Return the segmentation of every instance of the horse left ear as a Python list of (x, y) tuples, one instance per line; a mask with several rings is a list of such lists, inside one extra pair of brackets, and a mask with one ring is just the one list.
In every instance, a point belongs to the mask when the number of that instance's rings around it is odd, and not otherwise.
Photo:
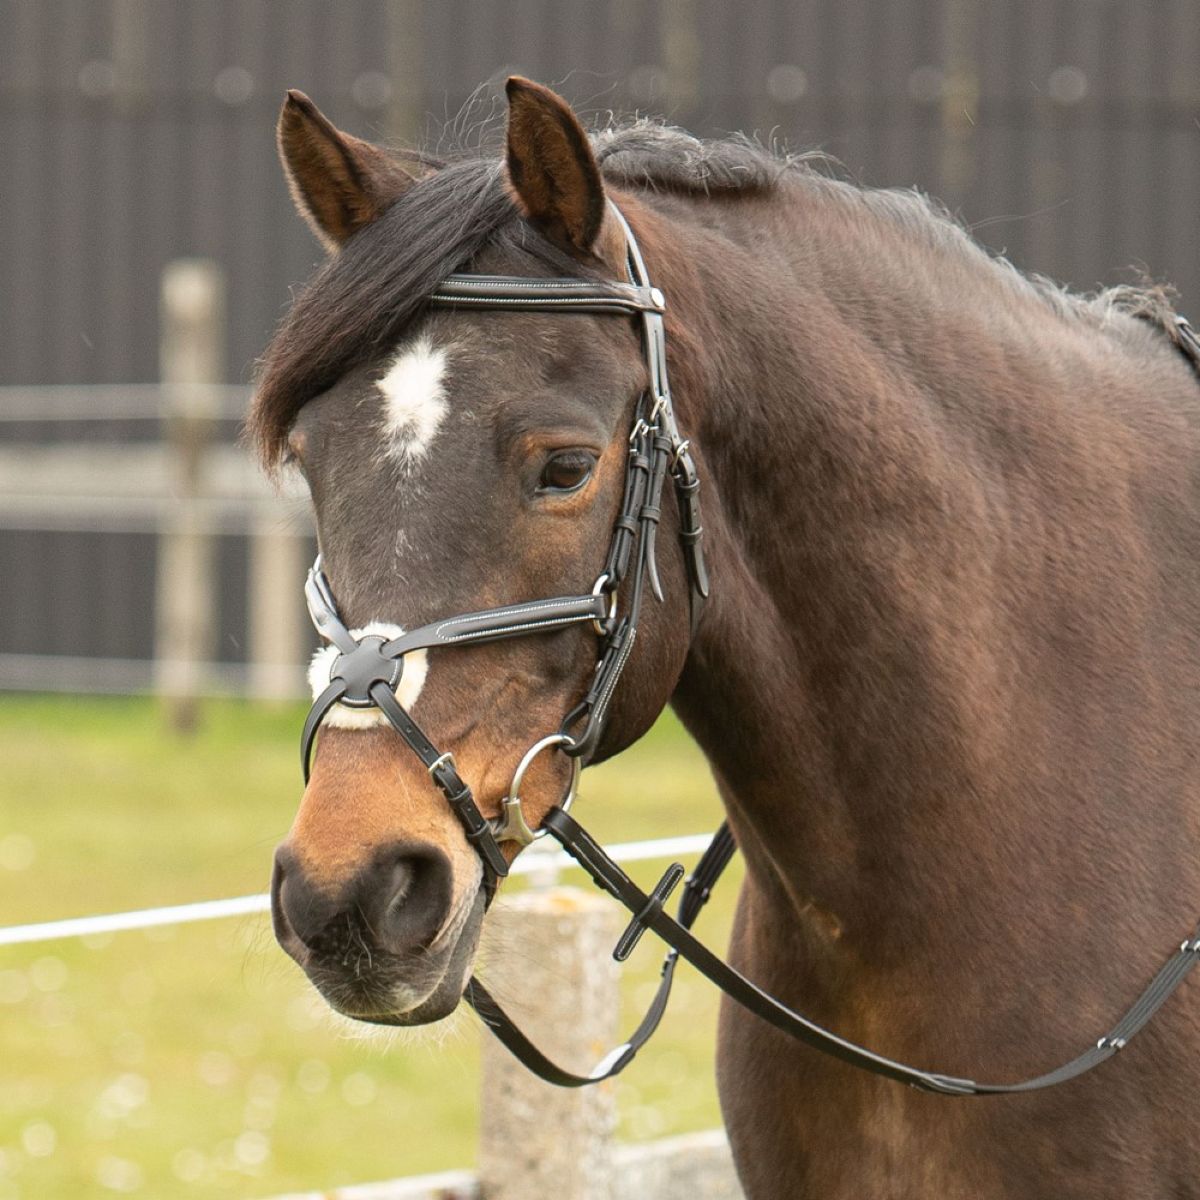
[(586, 133), (569, 104), (550, 89), (519, 76), (511, 76), (505, 85), (508, 102), (506, 169), (508, 181), (525, 217), (551, 241), (577, 258), (608, 260), (612, 255), (604, 251), (610, 239), (606, 226), (607, 204), (601, 173)]
[(289, 89), (279, 119), (277, 135), (281, 160), (297, 209), (329, 251), (333, 254), (351, 234), (376, 218), (416, 180), (382, 149), (337, 129), (304, 93)]

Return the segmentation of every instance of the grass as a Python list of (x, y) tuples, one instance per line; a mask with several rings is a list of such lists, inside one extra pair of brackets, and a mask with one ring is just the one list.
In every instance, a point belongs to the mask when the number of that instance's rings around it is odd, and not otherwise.
[[(472, 1164), (478, 1123), (480, 1031), (474, 1019), (460, 1018), (443, 1038), (361, 1037), (334, 1023), (303, 977), (275, 945), (265, 916), (0, 950), (0, 1200), (102, 1197), (262, 1197)], [(273, 848), (289, 826), (298, 796), (296, 740), (302, 713), (225, 701), (208, 704), (201, 733), (188, 740), (169, 735), (148, 699), (0, 698), (0, 925), (262, 891)], [(720, 806), (703, 760), (674, 721), (666, 717), (635, 749), (585, 774), (578, 814), (603, 840), (616, 841), (713, 829)], [(660, 1034), (616, 1085), (622, 1136), (635, 1140), (718, 1124), (711, 1064), (717, 997), (686, 967)], [(647, 937), (622, 977), (623, 1031), (630, 1029), (657, 975), (658, 951)], [(737, 887), (731, 878), (701, 923), (708, 937), (723, 944)], [(647, 862), (630, 871), (648, 885), (666, 864)], [(554, 955), (552, 946), (523, 950)]]

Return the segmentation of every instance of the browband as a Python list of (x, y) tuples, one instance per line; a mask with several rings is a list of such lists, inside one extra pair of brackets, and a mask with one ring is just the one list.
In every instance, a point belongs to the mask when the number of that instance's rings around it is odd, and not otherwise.
[(602, 313), (621, 312), (664, 312), (665, 300), (660, 289), (648, 285), (567, 278), (547, 279), (494, 275), (452, 274), (442, 281), (428, 299), (430, 304), (441, 307), (476, 307), (548, 310), (559, 307), (577, 311)]

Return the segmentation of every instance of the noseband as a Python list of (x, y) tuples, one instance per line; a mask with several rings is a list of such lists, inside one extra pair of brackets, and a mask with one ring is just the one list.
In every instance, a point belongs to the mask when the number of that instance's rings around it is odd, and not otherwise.
[[(1077, 1077), (1115, 1055), (1154, 1015), (1200, 959), (1200, 927), (1184, 940), (1117, 1024), (1086, 1051), (1057, 1069), (1015, 1084), (988, 1084), (911, 1067), (835, 1035), (764, 992), (698, 941), (689, 931), (736, 848), (729, 827), (722, 825), (684, 886), (676, 919), (665, 912), (665, 903), (685, 872), (674, 863), (649, 893), (643, 891), (568, 812), (576, 794), (582, 762), (595, 752), (615, 688), (633, 648), (647, 582), (658, 600), (663, 598), (656, 565), (656, 535), (666, 477), (673, 479), (680, 522), (679, 536), (688, 575), (692, 632), (710, 590), (701, 543), (699, 480), (692, 454), (676, 423), (668, 382), (662, 292), (652, 286), (634, 234), (618, 209), (609, 205), (626, 237), (628, 283), (453, 273), (428, 298), (433, 307), (609, 313), (639, 318), (650, 384), (637, 403), (631, 428), (623, 498), (603, 568), (587, 593), (543, 599), (445, 618), (391, 638), (367, 632), (356, 638), (341, 620), (319, 555), (308, 575), (304, 592), (317, 633), (338, 650), (326, 689), (316, 698), (304, 724), (301, 752), (306, 783), (315, 733), (333, 705), (379, 710), (428, 770), (481, 858), (488, 902), (509, 868), (499, 845), (506, 840), (525, 846), (548, 831), (594, 880), (633, 914), (613, 953), (622, 962), (649, 928), (669, 946), (656, 994), (635, 1033), (584, 1076), (565, 1070), (544, 1056), (474, 977), (464, 995), (501, 1042), (531, 1070), (550, 1083), (573, 1088), (599, 1082), (620, 1072), (655, 1031), (667, 1006), (677, 960), (684, 957), (741, 1006), (799, 1041), (854, 1066), (932, 1093), (960, 1096), (1019, 1093), (1043, 1089)], [(498, 818), (485, 819), (448, 752), (439, 752), (395, 697), (407, 654), (417, 650), (475, 644), (560, 630), (576, 624), (590, 624), (600, 639), (591, 685), (557, 731), (535, 742), (520, 760)], [(568, 793), (533, 831), (521, 813), (520, 786), (536, 755), (556, 747), (574, 760)], [(1177, 318), (1177, 344), (1200, 373), (1200, 342), (1184, 318)], [(619, 612), (618, 591), (628, 583), (625, 613)]]

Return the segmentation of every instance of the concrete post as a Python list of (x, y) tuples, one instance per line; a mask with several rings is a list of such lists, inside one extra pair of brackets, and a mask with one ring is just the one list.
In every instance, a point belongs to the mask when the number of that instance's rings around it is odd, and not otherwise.
[(156, 650), (157, 687), (172, 727), (181, 732), (193, 731), (197, 723), (199, 698), (205, 685), (205, 669), (213, 654), (216, 595), (213, 540), (202, 513), (204, 458), (212, 439), (216, 404), (212, 385), (220, 381), (223, 372), (224, 282), (220, 267), (209, 259), (173, 260), (164, 270), (161, 287), (160, 371), (164, 387), (164, 416), (175, 467), (174, 503), (160, 530), (157, 573)]
[[(489, 919), (499, 953), (487, 979), (491, 991), (545, 1052), (569, 1069), (587, 1072), (614, 1046), (618, 1035), (618, 972), (610, 953), (625, 922), (616, 907), (599, 896), (573, 888), (557, 887), (545, 890), (532, 889), (504, 901)], [(556, 1200), (618, 1200), (614, 1147), (615, 1097), (611, 1082), (577, 1090), (558, 1089), (537, 1079), (485, 1031), (479, 1174), (484, 1200), (529, 1200), (533, 1197), (552, 1197)]]

